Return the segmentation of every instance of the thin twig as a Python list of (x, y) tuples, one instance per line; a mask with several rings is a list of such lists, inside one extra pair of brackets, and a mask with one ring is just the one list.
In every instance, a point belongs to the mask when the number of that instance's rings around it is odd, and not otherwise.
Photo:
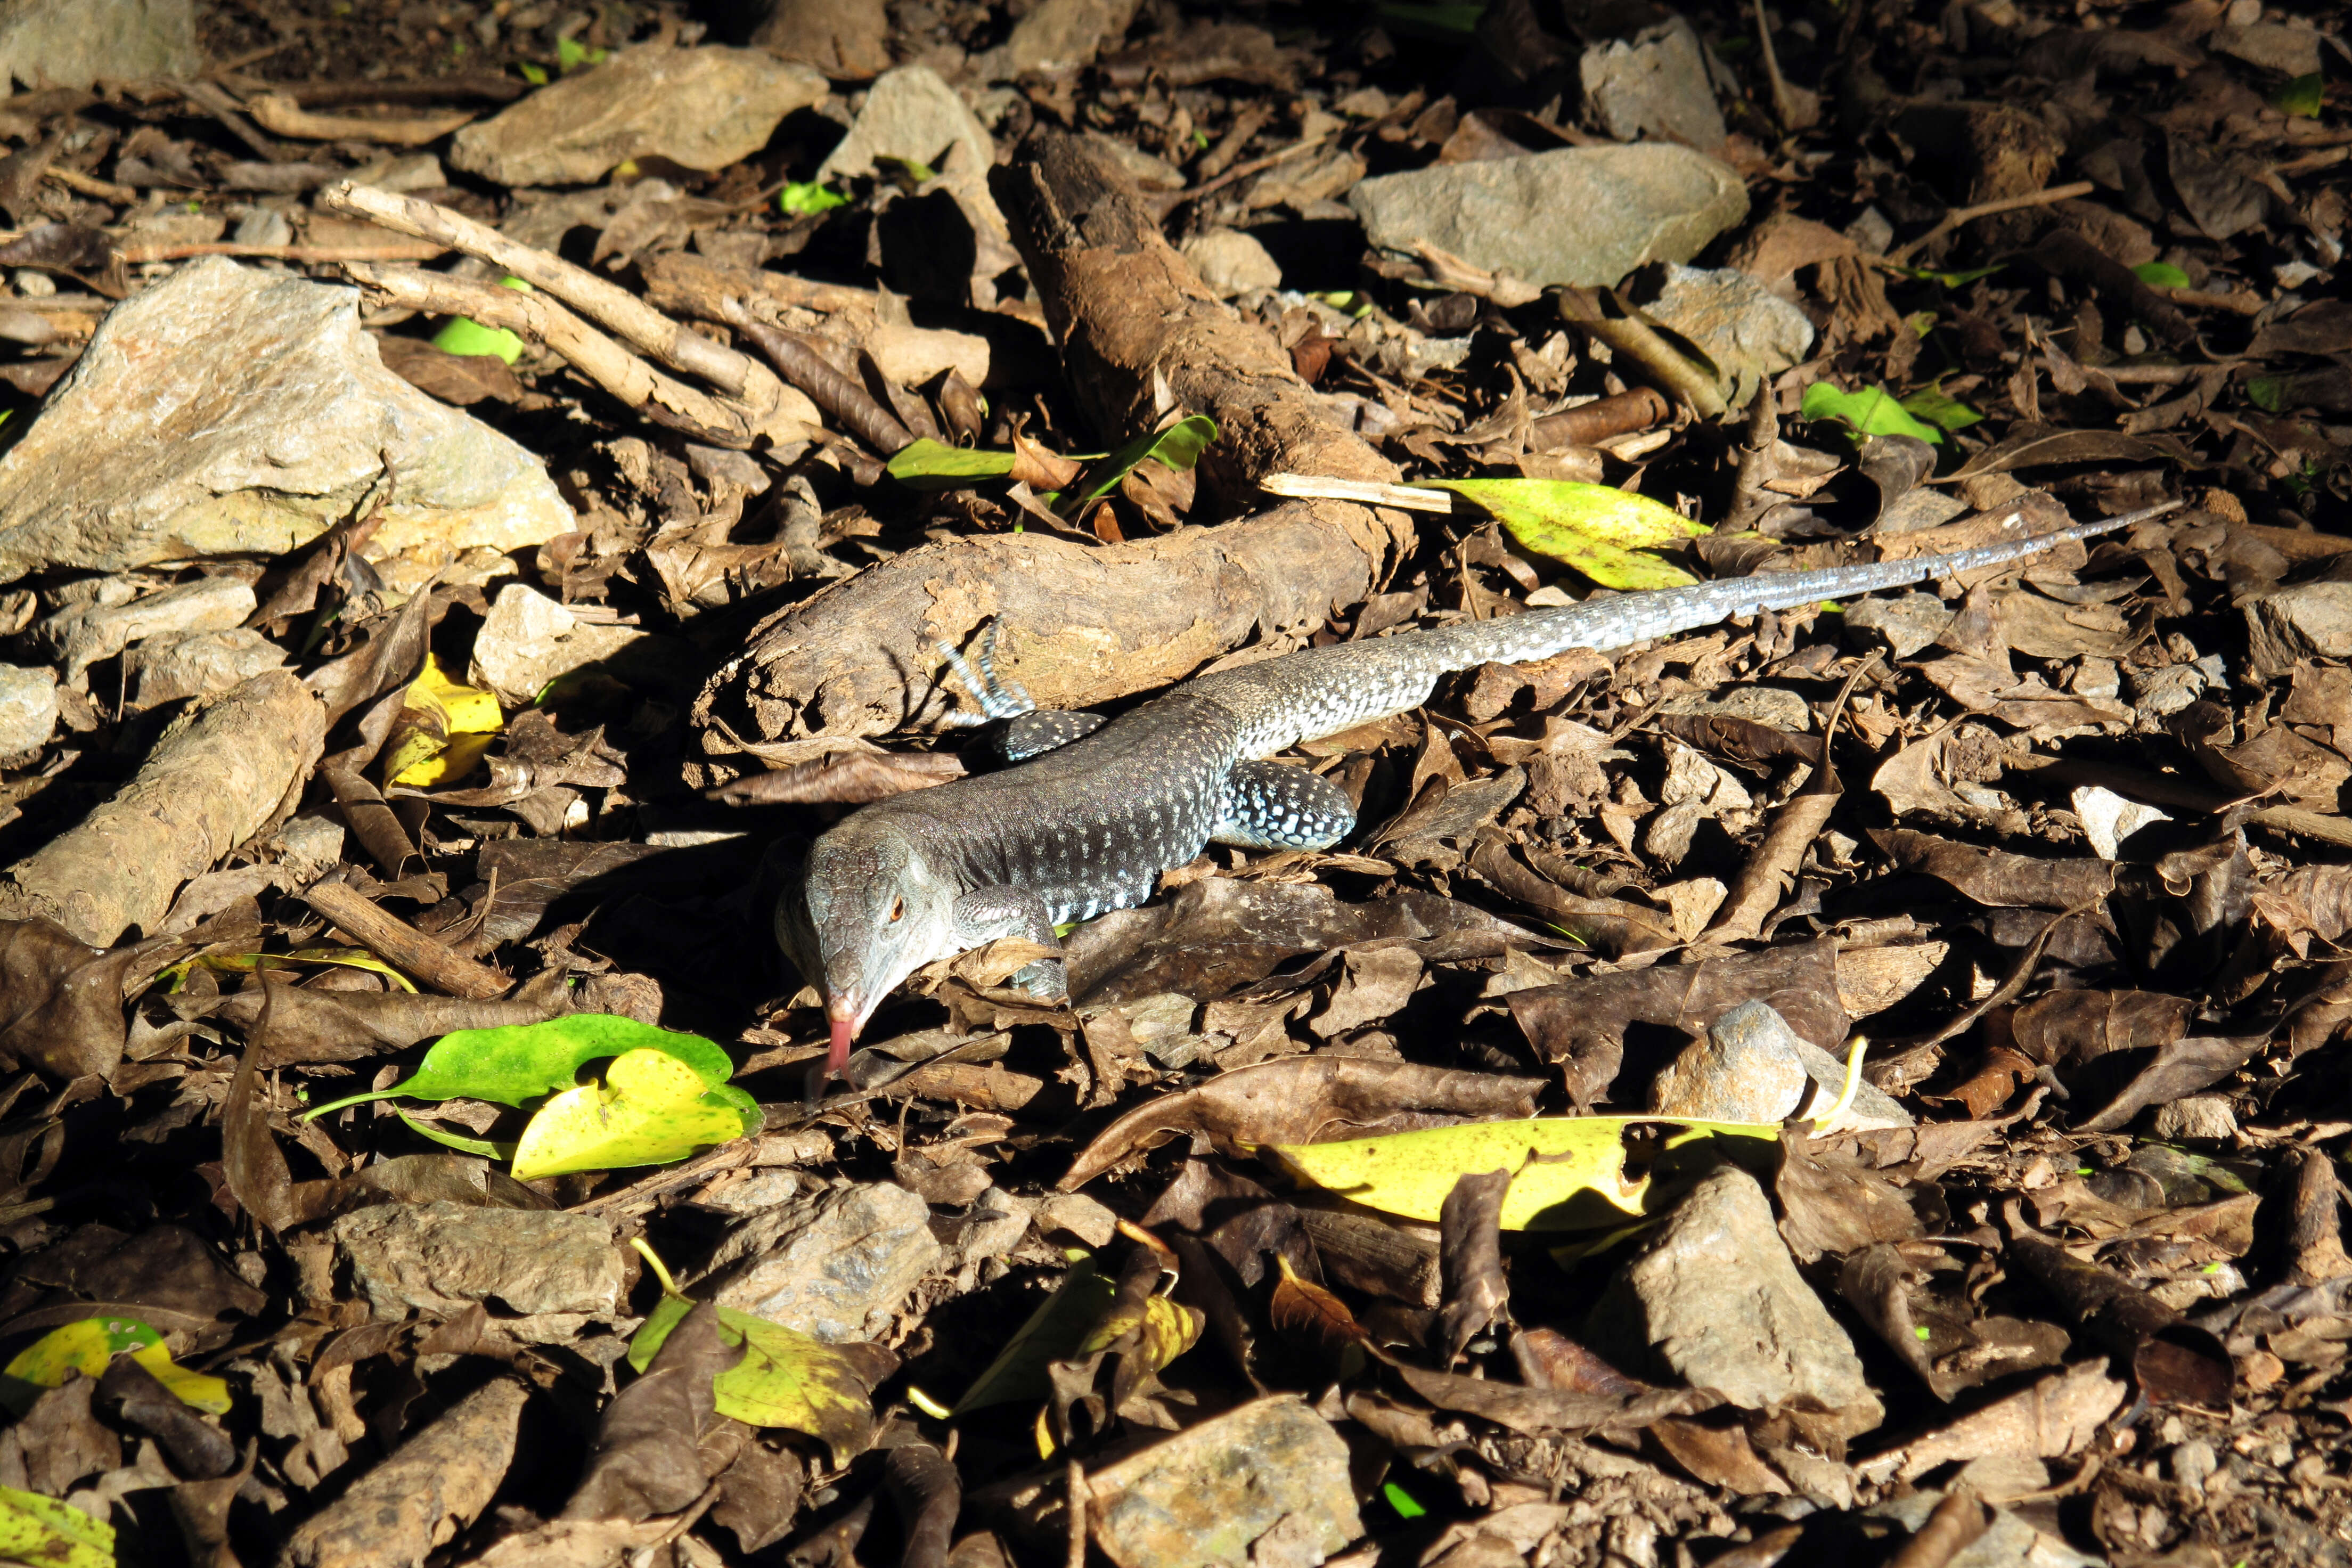
[(1333, 134), (1327, 131), (1289, 145), (1272, 153), (1236, 165), (1215, 177), (1185, 190), (1161, 195), (1157, 199), (1164, 204), (1161, 212), (1162, 221), (1179, 206), (1212, 195), (1239, 181), (1252, 176), (1322, 145)]
[(394, 263), (427, 261), (446, 253), (447, 247), (426, 242), (373, 247), (241, 244), (228, 242), (131, 245), (118, 252), (127, 264), (169, 261), (205, 256), (227, 256), (278, 259), (300, 263)]
[(1065, 1568), (1083, 1568), (1086, 1558), (1088, 1529), (1087, 1502), (1088, 1489), (1083, 1466), (1076, 1458), (1067, 1460), (1066, 1470), (1066, 1524)]
[(283, 94), (266, 92), (248, 99), (248, 108), (257, 122), (277, 135), (310, 141), (354, 141), (404, 147), (424, 146), (452, 132), (477, 118), (476, 110), (456, 110), (433, 115), (377, 119), (314, 113)]
[(2092, 182), (2084, 181), (2047, 188), (2041, 191), (1948, 211), (1942, 219), (1926, 233), (1898, 247), (1883, 259), (1887, 264), (1900, 268), (1923, 248), (1968, 222), (2006, 212), (2042, 206), (2090, 195), (2097, 188)]

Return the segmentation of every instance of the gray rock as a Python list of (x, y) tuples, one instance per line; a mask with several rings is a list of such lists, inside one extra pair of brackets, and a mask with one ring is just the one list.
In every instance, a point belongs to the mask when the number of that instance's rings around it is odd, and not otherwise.
[(89, 88), (100, 78), (120, 79), (189, 75), (202, 69), (205, 59), (197, 41), (194, 0), (6, 0), (0, 4), (0, 99), (7, 96), (11, 80), (28, 88), (51, 87)]
[(1850, 630), (1872, 634), (1885, 643), (1895, 659), (1906, 658), (1930, 646), (1952, 622), (1956, 610), (1934, 594), (1915, 590), (1893, 597), (1874, 596), (1847, 604), (1843, 621)]
[(1003, 47), (974, 63), (984, 68), (984, 79), (1003, 79), (1032, 73), (1055, 73), (1076, 69), (1090, 63), (1106, 45), (1122, 38), (1133, 20), (1137, 0), (1044, 0), (1016, 21)]
[(1319, 1564), (1364, 1533), (1350, 1479), (1348, 1444), (1296, 1394), (1278, 1394), (1238, 1407), (1090, 1474), (1089, 1521), (1096, 1543), (1118, 1568), (1192, 1568), (1274, 1563)]
[(289, 552), (365, 506), (385, 486), (387, 462), (398, 479), (372, 550), (386, 578), (404, 586), (469, 547), (508, 551), (540, 543), (575, 526), (572, 513), (536, 458), (461, 411), (439, 403), (383, 367), (358, 319), (358, 292), (205, 258), (111, 310), (24, 437), (0, 459), (0, 582), (55, 564), (114, 572), (159, 561)]
[(1139, 188), (1147, 191), (1170, 192), (1182, 190), (1189, 182), (1182, 171), (1165, 160), (1150, 153), (1126, 140), (1088, 131), (1082, 135), (1087, 145), (1117, 166)]
[(584, 623), (561, 604), (530, 586), (512, 583), (500, 589), (476, 638), (469, 679), (495, 692), (510, 707), (531, 704), (550, 681), (584, 667), (619, 656), (651, 635), (634, 627)]
[(817, 181), (875, 174), (879, 158), (910, 160), (935, 171), (971, 224), (985, 267), (989, 255), (1001, 253), (1008, 266), (1014, 258), (1007, 246), (1008, 226), (987, 185), (986, 174), (995, 159), (995, 146), (987, 130), (956, 90), (929, 66), (908, 65), (887, 72), (876, 79), (848, 132), (817, 169)]
[(377, 1321), (396, 1321), (413, 1313), (445, 1319), (478, 1301), (489, 1308), (503, 1331), (531, 1342), (563, 1342), (589, 1321), (614, 1319), (623, 1311), (624, 1258), (608, 1221), (585, 1214), (483, 1207), (452, 1202), (379, 1205), (339, 1217), (331, 1230), (335, 1245)]
[[(1843, 1089), (1845, 1066), (1822, 1048), (1797, 1034), (1776, 1009), (1760, 1001), (1749, 1001), (1723, 1013), (1702, 1040), (1692, 1042), (1652, 1084), (1652, 1108), (1663, 1115), (1721, 1121), (1779, 1121), (1795, 1113), (1823, 1114)], [(1911, 1126), (1915, 1119), (1889, 1097), (1863, 1081), (1839, 1124), (1857, 1129)]]
[(0, 664), (0, 757), (17, 757), (45, 744), (53, 733), (59, 715), (56, 672), (47, 667), (26, 667)]
[(277, 837), (283, 862), (297, 882), (307, 883), (339, 862), (345, 840), (346, 827), (327, 811), (311, 807), (295, 815), (279, 827)]
[(2247, 623), (2249, 660), (2255, 672), (2266, 678), (2288, 673), (2299, 658), (2338, 659), (2352, 657), (2352, 583), (2321, 579), (2272, 591), (2242, 601)]
[(1280, 288), (1282, 278), (1280, 268), (1260, 242), (1248, 233), (1223, 227), (1207, 230), (1186, 239), (1180, 251), (1210, 291), (1226, 300), (1253, 290)]
[(1801, 1278), (1777, 1230), (1773, 1209), (1755, 1178), (1738, 1167), (1727, 1167), (1703, 1180), (1682, 1200), (1653, 1241), (1602, 1297), (1589, 1331), (1613, 1339), (1622, 1327), (1637, 1331), (1660, 1363), (1694, 1387), (1716, 1390), (1738, 1409), (1789, 1411), (1816, 1441), (1851, 1437), (1878, 1426), (1884, 1406), (1866, 1381), (1850, 1339)]
[(208, 577), (173, 585), (128, 603), (110, 605), (101, 602), (66, 608), (34, 627), (35, 640), (59, 655), (65, 683), (79, 689), (89, 666), (122, 651), (130, 643), (174, 633), (219, 631), (239, 626), (258, 606), (252, 586), (232, 577)]
[(1676, 265), (1669, 267), (1661, 293), (1643, 308), (1655, 320), (1685, 336), (1708, 354), (1721, 372), (1732, 408), (1744, 407), (1762, 383), (1801, 362), (1814, 342), (1813, 327), (1799, 307), (1773, 293), (1751, 275), (1736, 269), (1700, 269)]
[(267, 669), (279, 668), (288, 662), (287, 652), (253, 628), (235, 627), (221, 630), (170, 632), (146, 638), (127, 652), (122, 666), (133, 709), (143, 709), (181, 699), (225, 690)]
[(2227, 1096), (2191, 1096), (2160, 1105), (2155, 1112), (2154, 1126), (2157, 1137), (2168, 1141), (2227, 1141), (2234, 1138), (2239, 1131), (2231, 1100)]
[(1701, 149), (1718, 149), (1727, 139), (1727, 128), (1712, 89), (1702, 44), (1687, 21), (1678, 17), (1625, 38), (1591, 46), (1583, 54), (1579, 67), (1588, 106), (1597, 122), (1616, 141), (1632, 142), (1643, 134), (1659, 135)]
[(881, 1335), (915, 1286), (939, 1264), (943, 1251), (930, 1230), (930, 1210), (919, 1197), (895, 1184), (876, 1182), (845, 1188), (805, 1208), (787, 1211), (772, 1229), (772, 1244), (718, 1291), (714, 1300), (833, 1343), (868, 1340)]
[(2211, 46), (2215, 50), (2289, 77), (2308, 76), (2321, 71), (2321, 35), (2312, 28), (2259, 22), (2245, 26), (2225, 26), (2212, 34)]
[(763, 51), (711, 46), (680, 49), (648, 46), (622, 51), (596, 68), (566, 77), (517, 101), (494, 118), (462, 128), (450, 143), (449, 162), (457, 168), (509, 186), (590, 184), (626, 160), (652, 154), (696, 170), (717, 171), (762, 150), (785, 116), (822, 101), (829, 89), (824, 77), (806, 64), (780, 59)]
[(1424, 240), (1487, 269), (1504, 268), (1534, 285), (1612, 286), (1641, 265), (1658, 260), (1685, 261), (1748, 213), (1748, 195), (1737, 172), (1717, 160), (1668, 142), (1579, 148), (1428, 168), (1360, 181), (1347, 197), (1377, 247), (1407, 252)]

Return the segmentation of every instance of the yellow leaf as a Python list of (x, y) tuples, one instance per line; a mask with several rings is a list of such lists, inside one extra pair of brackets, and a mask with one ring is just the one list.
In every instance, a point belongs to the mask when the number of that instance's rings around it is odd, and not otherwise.
[(1417, 481), (1417, 488), (1443, 489), (1459, 494), (1493, 514), (1523, 549), (1566, 563), (1601, 585), (1633, 592), (1693, 584), (1698, 579), (1670, 563), (1639, 552), (1705, 533), (1708, 530), (1654, 499), (1607, 486), (1563, 480), (1520, 479)]
[(729, 1084), (710, 1089), (693, 1068), (665, 1051), (640, 1047), (612, 1058), (603, 1085), (586, 1085), (555, 1095), (528, 1122), (516, 1146), (512, 1173), (520, 1180), (572, 1172), (661, 1163), (683, 1158), (698, 1149), (733, 1141), (760, 1126), (762, 1113), (746, 1092)]
[(504, 722), (494, 693), (460, 685), (450, 679), (433, 655), (428, 654), (423, 670), (404, 694), (401, 715), (386, 745), (385, 777), (393, 784), (421, 787), (453, 781), (473, 769)]
[(184, 1404), (211, 1414), (225, 1415), (232, 1408), (229, 1389), (223, 1380), (191, 1372), (173, 1362), (160, 1334), (142, 1321), (126, 1317), (86, 1319), (55, 1329), (18, 1353), (0, 1374), (0, 1401), (23, 1409), (43, 1390), (61, 1386), (77, 1373), (95, 1379), (102, 1375), (116, 1354), (127, 1352)]
[(43, 1568), (111, 1568), (116, 1562), (116, 1535), (111, 1524), (91, 1518), (65, 1502), (29, 1491), (0, 1487), (0, 1561), (16, 1564), (39, 1564)]

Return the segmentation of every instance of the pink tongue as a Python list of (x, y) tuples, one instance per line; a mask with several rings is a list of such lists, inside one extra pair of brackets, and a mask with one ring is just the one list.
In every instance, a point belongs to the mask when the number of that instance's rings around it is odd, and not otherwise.
[(845, 1075), (853, 1040), (854, 1026), (849, 1020), (835, 1018), (831, 1021), (830, 1049), (827, 1060), (827, 1076)]

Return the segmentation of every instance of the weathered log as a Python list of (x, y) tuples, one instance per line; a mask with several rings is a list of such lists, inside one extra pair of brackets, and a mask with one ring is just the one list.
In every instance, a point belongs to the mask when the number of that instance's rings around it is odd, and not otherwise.
[[(1105, 547), (1033, 532), (971, 537), (924, 546), (868, 568), (764, 622), (704, 689), (694, 712), (709, 762), (694, 770), (702, 784), (722, 783), (755, 758), (773, 766), (806, 759), (847, 741), (935, 718), (968, 701), (945, 686), (936, 642), (961, 647), (985, 620), (998, 623), (997, 665), (1045, 706), (1079, 707), (1170, 683), (1251, 642), (1294, 643), (1374, 589), (1413, 542), (1407, 514), (1332, 500), (1293, 501), (1231, 521)], [(1335, 421), (1269, 336), (1213, 297), (1166, 240), (1131, 187), (1075, 138), (1047, 132), (991, 176), (1085, 409), (1107, 442), (1151, 426), (1169, 402), (1215, 418), (1222, 435), (1202, 459), (1203, 492), (1229, 512), (1248, 508), (1258, 476), (1285, 471), (1393, 481), (1398, 470)]]

